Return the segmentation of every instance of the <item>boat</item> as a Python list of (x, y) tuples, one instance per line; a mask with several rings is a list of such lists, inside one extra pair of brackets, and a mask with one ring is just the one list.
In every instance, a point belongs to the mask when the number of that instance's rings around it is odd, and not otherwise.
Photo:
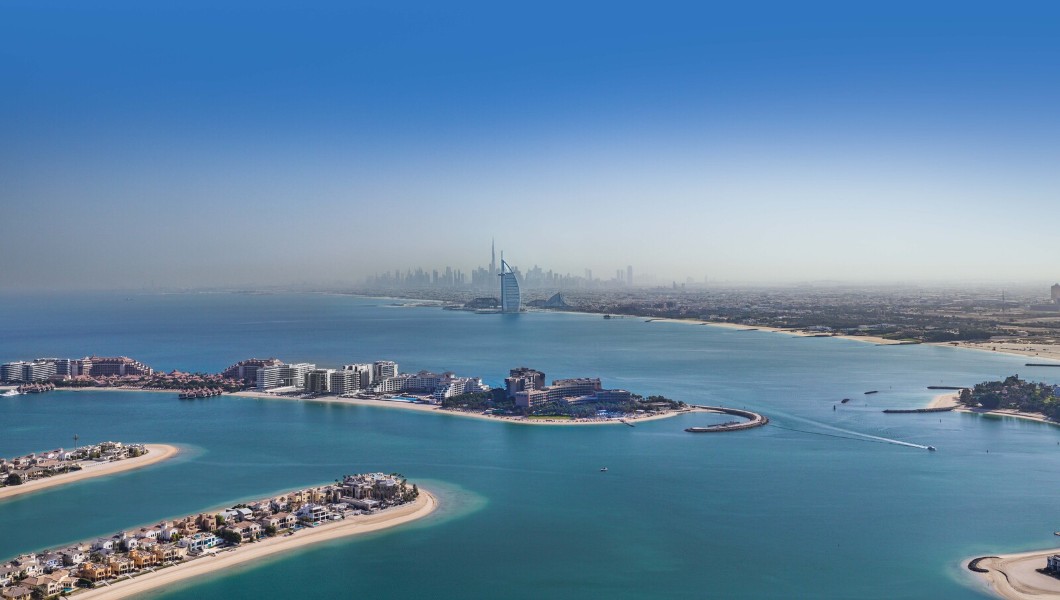
[(841, 400), (841, 403), (845, 403), (844, 404), (850, 401), (850, 398), (845, 398)]
[(601, 470), (599, 471), (603, 472), (607, 472), (608, 470), (608, 468), (607, 467), (603, 467), (599, 469)]
[(933, 446), (929, 446), (931, 445), (927, 446), (927, 450), (930, 451), (936, 451), (936, 448)]
[(864, 393), (865, 395), (874, 394), (878, 393), (878, 390), (872, 390)]
[(1060, 536), (1060, 531), (1054, 531), (1054, 535), (1056, 536)]

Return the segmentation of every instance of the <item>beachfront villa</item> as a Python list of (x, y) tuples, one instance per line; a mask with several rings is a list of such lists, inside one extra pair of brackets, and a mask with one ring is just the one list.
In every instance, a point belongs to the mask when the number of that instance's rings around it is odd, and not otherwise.
[(354, 514), (401, 505), (416, 500), (418, 489), (396, 474), (367, 473), (345, 476), (341, 481), (325, 486), (296, 490), (286, 494), (236, 506), (216, 514), (190, 515), (175, 521), (163, 521), (157, 525), (119, 532), (112, 536), (53, 550), (20, 556), (0, 566), (0, 598), (30, 598), (36, 593), (46, 597), (72, 590), (79, 578), (94, 584), (122, 577), (134, 576), (142, 571), (185, 561), (214, 552), (221, 547), (251, 543), (265, 537), (333, 521), (341, 521)]

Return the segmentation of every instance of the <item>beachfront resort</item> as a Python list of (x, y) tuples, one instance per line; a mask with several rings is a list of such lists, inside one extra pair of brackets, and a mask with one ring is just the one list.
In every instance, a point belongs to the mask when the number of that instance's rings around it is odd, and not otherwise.
[(225, 393), (244, 392), (285, 398), (384, 400), (435, 406), (443, 410), (497, 417), (535, 419), (556, 422), (566, 420), (601, 421), (671, 414), (688, 409), (688, 405), (660, 396), (643, 397), (623, 389), (605, 389), (598, 377), (557, 378), (547, 385), (544, 372), (526, 367), (511, 369), (502, 387), (493, 388), (480, 377), (459, 376), (452, 371), (401, 373), (397, 362), (389, 360), (346, 364), (338, 368), (320, 367), (313, 363), (287, 363), (277, 358), (253, 358), (240, 361), (215, 374), (171, 372), (159, 372), (129, 357), (90, 357), (82, 359), (39, 358), (0, 365), (0, 376), (6, 384), (21, 384), (9, 393), (17, 393), (29, 385), (65, 388), (108, 388), (179, 391), (178, 398), (186, 400), (210, 398)]
[(245, 547), (260, 540), (282, 536), (305, 537), (303, 530), (314, 530), (344, 523), (415, 502), (420, 495), (417, 484), (410, 485), (400, 474), (365, 473), (345, 476), (334, 484), (297, 490), (280, 495), (234, 506), (223, 511), (203, 513), (166, 521), (67, 546), (19, 556), (0, 567), (0, 598), (15, 600), (54, 596), (128, 580), (229, 549)]
[(148, 455), (149, 449), (145, 444), (125, 444), (121, 442), (107, 441), (99, 444), (76, 447), (72, 450), (58, 449), (11, 458), (0, 458), (0, 487), (16, 486), (50, 477), (79, 471), (90, 465), (105, 464)]

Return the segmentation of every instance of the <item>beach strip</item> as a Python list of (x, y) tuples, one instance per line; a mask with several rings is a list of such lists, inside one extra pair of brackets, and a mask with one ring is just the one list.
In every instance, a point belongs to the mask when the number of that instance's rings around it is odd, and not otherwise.
[(427, 516), (439, 506), (436, 498), (420, 487), (418, 498), (413, 502), (369, 515), (360, 515), (302, 530), (290, 536), (282, 535), (238, 546), (127, 579), (75, 594), (75, 598), (97, 600), (114, 600), (131, 597), (161, 587), (168, 587), (184, 579), (201, 577), (213, 572), (223, 570), (309, 545), (354, 535), (363, 534), (401, 525)]
[(0, 488), (0, 500), (14, 497), (80, 481), (114, 474), (125, 471), (146, 467), (174, 457), (180, 452), (179, 448), (173, 445), (159, 444), (144, 444), (149, 451), (145, 455), (116, 461), (95, 463), (91, 461), (80, 462), (82, 469), (75, 472), (65, 473), (26, 482), (20, 485), (12, 486), (7, 486)]
[[(1060, 598), (1060, 579), (1037, 572), (1038, 568), (1044, 568), (1048, 557), (1055, 554), (1060, 554), (1060, 549), (1052, 549), (982, 558), (978, 559), (977, 567), (987, 572), (974, 572), (976, 577), (987, 584), (992, 591), (1000, 597), (1009, 600), (1040, 600), (1044, 598)], [(971, 561), (964, 561), (966, 569)]]
[(503, 422), (520, 425), (552, 426), (605, 425), (625, 425), (624, 421), (637, 423), (667, 418), (696, 411), (696, 408), (635, 416), (625, 417), (621, 419), (597, 419), (571, 420), (557, 419), (553, 420), (518, 417), (486, 415), (478, 412), (443, 409), (436, 405), (400, 401), (354, 398), (347, 398), (336, 396), (327, 396), (305, 399), (283, 396), (261, 392), (243, 391), (225, 395), (253, 398), (288, 401), (333, 403), (417, 411), (498, 422)]

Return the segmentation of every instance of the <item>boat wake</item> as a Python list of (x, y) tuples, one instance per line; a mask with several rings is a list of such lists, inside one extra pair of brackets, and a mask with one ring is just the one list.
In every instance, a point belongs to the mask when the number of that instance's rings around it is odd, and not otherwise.
[(768, 424), (781, 429), (803, 433), (859, 441), (891, 444), (927, 450), (934, 449), (930, 446), (903, 441), (901, 440), (868, 434), (841, 428), (810, 420), (792, 416), (788, 416), (790, 418), (808, 423), (820, 428), (827, 429), (848, 435), (843, 435), (785, 427), (772, 422)]

